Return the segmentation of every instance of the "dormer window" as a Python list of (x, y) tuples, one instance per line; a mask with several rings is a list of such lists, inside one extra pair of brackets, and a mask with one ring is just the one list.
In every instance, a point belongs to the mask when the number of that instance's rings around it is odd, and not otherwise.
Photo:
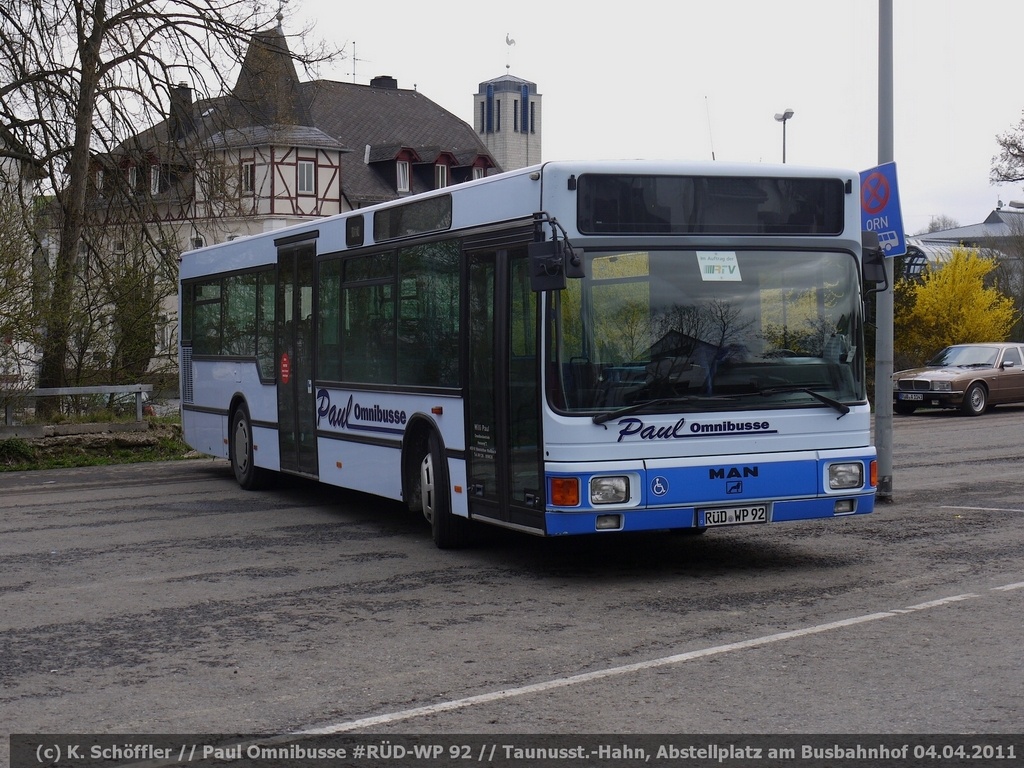
[(160, 166), (156, 165), (150, 166), (150, 194), (154, 196), (160, 194)]
[(442, 163), (435, 164), (435, 188), (440, 189), (448, 186), (448, 173), (449, 169), (447, 165)]
[(410, 192), (410, 162), (403, 160), (396, 161), (396, 187), (398, 192)]

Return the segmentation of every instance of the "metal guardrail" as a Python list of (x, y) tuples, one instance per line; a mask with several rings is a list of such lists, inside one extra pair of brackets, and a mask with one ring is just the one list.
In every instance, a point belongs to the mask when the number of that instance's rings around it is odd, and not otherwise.
[(134, 394), (136, 407), (136, 421), (140, 423), (143, 419), (143, 394), (152, 392), (153, 386), (149, 384), (133, 384), (129, 385), (112, 385), (50, 388), (40, 388), (25, 391), (17, 390), (0, 391), (0, 397), (6, 398), (5, 415), (5, 425), (13, 426), (14, 401), (18, 399), (26, 399), (39, 397), (60, 396)]

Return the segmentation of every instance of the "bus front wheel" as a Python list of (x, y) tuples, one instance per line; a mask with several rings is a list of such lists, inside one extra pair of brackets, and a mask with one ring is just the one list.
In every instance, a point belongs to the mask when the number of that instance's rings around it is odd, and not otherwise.
[(234, 475), (240, 487), (246, 490), (258, 490), (266, 487), (272, 482), (273, 474), (268, 470), (255, 466), (253, 437), (251, 421), (247, 407), (243, 403), (234, 412), (232, 416), (230, 435), (229, 456)]
[(430, 524), (435, 545), (442, 549), (459, 548), (467, 545), (470, 540), (470, 521), (452, 513), (447, 471), (439, 440), (435, 432), (429, 436), (427, 451), (420, 464), (420, 495), (423, 515)]

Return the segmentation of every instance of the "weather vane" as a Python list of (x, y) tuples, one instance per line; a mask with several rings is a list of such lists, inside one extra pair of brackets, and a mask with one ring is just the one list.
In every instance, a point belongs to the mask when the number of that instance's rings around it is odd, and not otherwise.
[(516, 44), (515, 40), (510, 37), (510, 33), (507, 33), (506, 36), (507, 54), (508, 52), (506, 67), (509, 71), (511, 66), (510, 62), (511, 52), (511, 48)]

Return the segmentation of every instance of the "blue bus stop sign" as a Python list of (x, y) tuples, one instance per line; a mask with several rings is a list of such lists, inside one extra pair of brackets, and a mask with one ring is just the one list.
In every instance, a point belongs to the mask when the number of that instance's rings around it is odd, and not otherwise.
[(878, 233), (879, 244), (887, 258), (906, 254), (906, 243), (898, 191), (896, 163), (890, 162), (865, 171), (861, 172), (861, 199), (862, 229)]

